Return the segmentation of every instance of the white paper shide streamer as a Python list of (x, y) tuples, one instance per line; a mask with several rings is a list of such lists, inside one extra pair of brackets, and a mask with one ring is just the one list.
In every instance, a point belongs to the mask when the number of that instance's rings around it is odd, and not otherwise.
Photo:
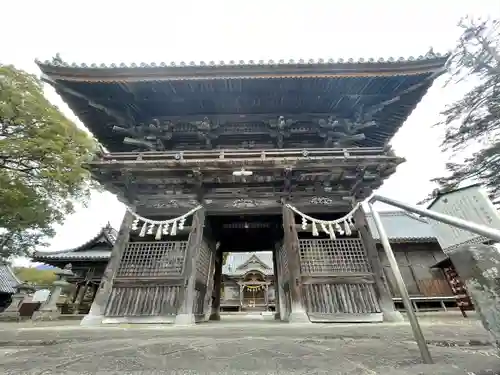
[(329, 221), (316, 219), (301, 212), (296, 208), (287, 203), (286, 206), (302, 217), (302, 229), (306, 231), (310, 222), (313, 236), (319, 236), (319, 231), (318, 227), (325, 233), (329, 235), (332, 240), (336, 239), (336, 232), (340, 235), (351, 235), (353, 230), (355, 229), (353, 218), (353, 216), (356, 211), (360, 206), (359, 202), (349, 213), (341, 218), (334, 220)]
[(200, 205), (183, 215), (173, 219), (166, 220), (160, 221), (148, 219), (139, 215), (128, 209), (134, 215), (135, 219), (131, 227), (132, 231), (136, 231), (140, 229), (139, 236), (144, 237), (147, 235), (151, 235), (155, 234), (155, 239), (160, 240), (163, 235), (169, 235), (174, 236), (178, 233), (176, 232), (184, 229), (185, 222), (186, 218), (192, 215), (197, 211), (203, 207)]

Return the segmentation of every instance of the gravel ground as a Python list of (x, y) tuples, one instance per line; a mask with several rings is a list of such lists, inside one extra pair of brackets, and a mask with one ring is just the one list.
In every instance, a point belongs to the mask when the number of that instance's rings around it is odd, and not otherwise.
[(0, 373), (7, 374), (175, 374), (414, 374), (500, 374), (500, 360), (496, 352), (489, 344), (489, 337), (476, 320), (454, 317), (440, 318), (433, 317), (423, 318), (421, 322), (435, 365), (426, 365), (422, 363), (408, 323), (385, 324), (320, 324), (294, 325), (272, 321), (249, 319), (239, 316), (224, 319), (220, 322), (207, 323), (191, 327), (180, 327), (152, 325), (81, 327), (75, 322), (0, 324)]

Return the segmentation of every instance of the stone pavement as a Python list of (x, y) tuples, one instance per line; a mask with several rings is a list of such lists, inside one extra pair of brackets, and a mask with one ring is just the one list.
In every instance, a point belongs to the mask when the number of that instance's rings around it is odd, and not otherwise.
[(0, 374), (10, 375), (53, 374), (242, 374), (381, 374), (385, 375), (410, 374), (500, 374), (500, 360), (496, 353), (488, 344), (488, 336), (476, 320), (452, 318), (429, 317), (422, 319), (422, 326), (436, 365), (423, 365), (408, 323), (385, 324), (320, 324), (296, 325), (264, 320), (244, 320), (235, 318), (189, 327), (178, 327), (150, 325), (89, 327), (79, 327), (77, 322), (55, 322), (39, 324), (0, 324)]

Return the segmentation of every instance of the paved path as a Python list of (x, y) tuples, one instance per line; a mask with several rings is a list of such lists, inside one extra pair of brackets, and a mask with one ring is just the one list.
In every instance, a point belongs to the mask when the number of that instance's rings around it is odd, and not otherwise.
[(0, 324), (0, 374), (18, 374), (28, 375), (57, 374), (301, 374), (381, 374), (385, 375), (408, 374), (500, 374), (500, 360), (493, 349), (486, 345), (488, 337), (477, 321), (452, 319), (445, 321), (428, 320), (422, 323), (436, 365), (422, 365), (417, 345), (413, 342), (411, 331), (407, 323), (392, 324), (298, 325), (259, 320), (214, 322), (192, 327), (153, 326), (153, 325), (83, 328), (72, 323), (62, 326), (61, 322), (41, 325), (21, 324)]

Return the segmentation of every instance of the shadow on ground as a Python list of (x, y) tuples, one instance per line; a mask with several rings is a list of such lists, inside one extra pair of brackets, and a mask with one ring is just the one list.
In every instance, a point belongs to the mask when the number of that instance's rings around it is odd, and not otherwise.
[(74, 323), (64, 324), (60, 322), (33, 325), (28, 323), (0, 325), (0, 368), (2, 374), (203, 374), (382, 374), (489, 374), (500, 373), (500, 361), (495, 350), (489, 344), (488, 336), (477, 321), (446, 316), (446, 319), (430, 318), (422, 320), (422, 325), (435, 365), (423, 365), (408, 323), (386, 324), (345, 324), (329, 325), (323, 324), (293, 325), (263, 320), (229, 319), (193, 327), (180, 327), (149, 325), (133, 326), (112, 326), (89, 328), (80, 327)]

